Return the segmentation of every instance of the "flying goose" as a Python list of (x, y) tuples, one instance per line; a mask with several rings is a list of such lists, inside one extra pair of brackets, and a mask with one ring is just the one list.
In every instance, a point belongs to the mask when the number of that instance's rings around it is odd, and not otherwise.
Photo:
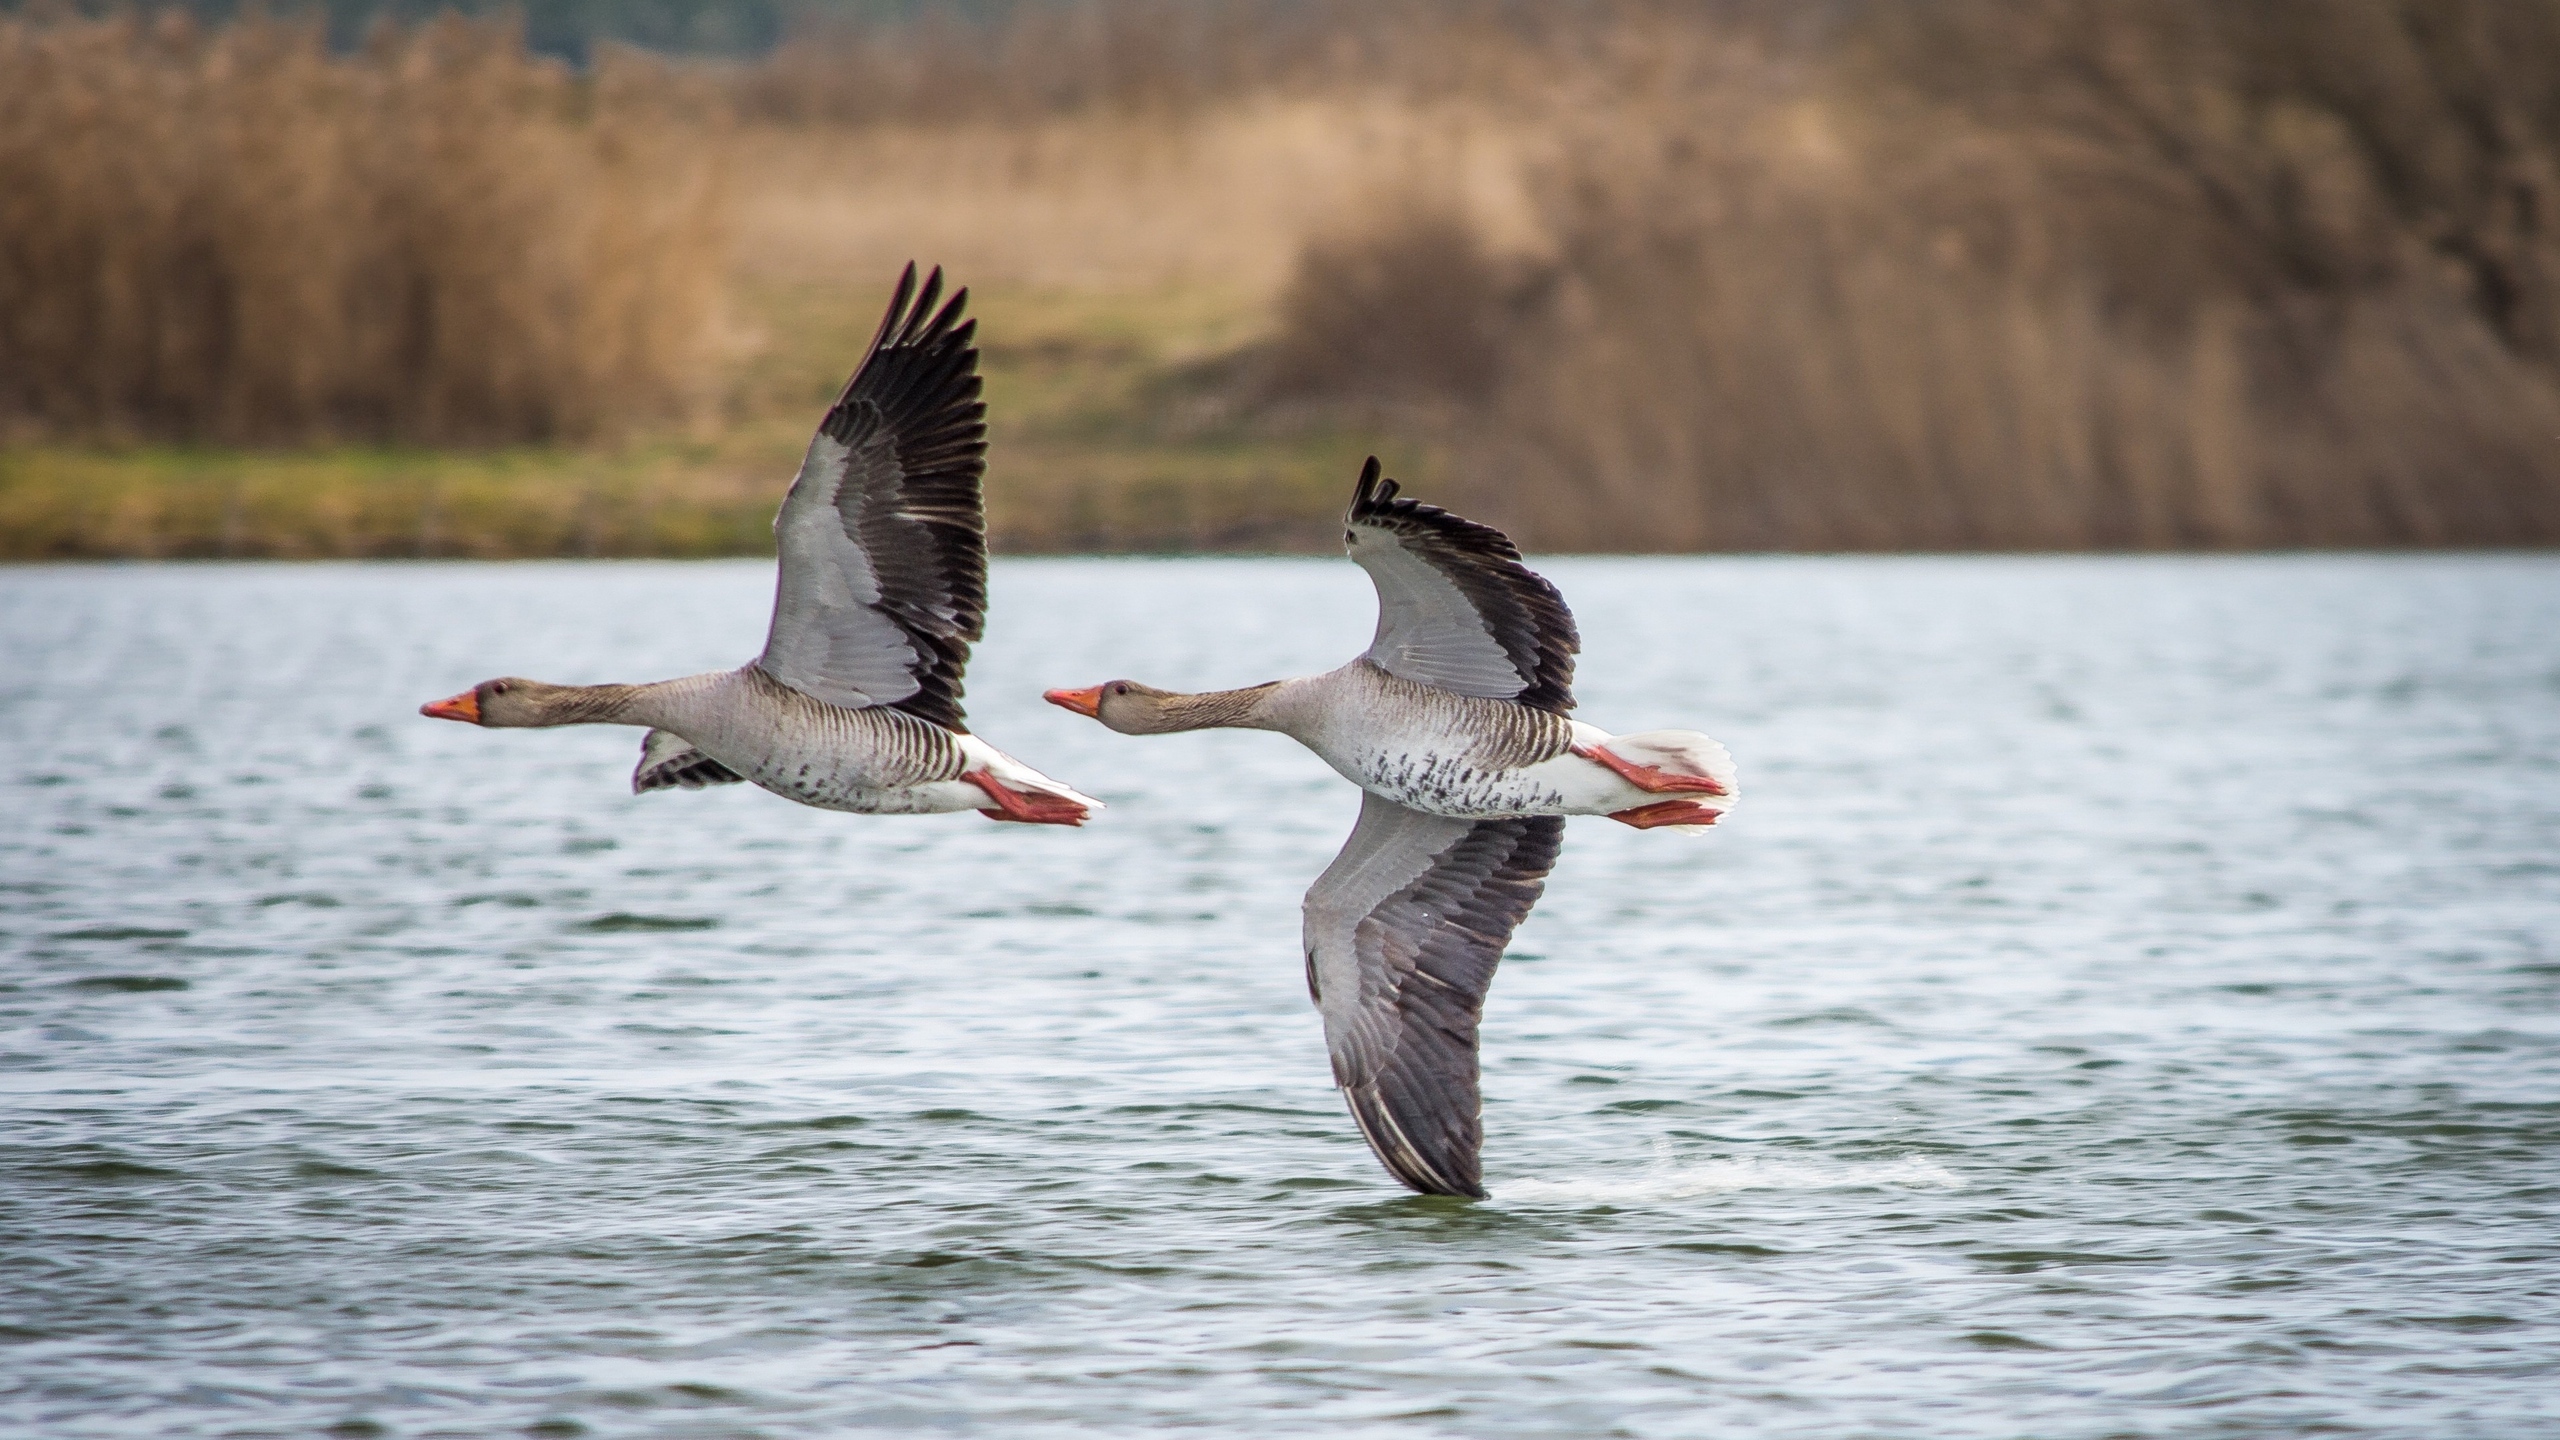
[(780, 558), (777, 597), (764, 653), (741, 668), (640, 685), (562, 686), (507, 676), (422, 707), (423, 715), (499, 728), (618, 723), (647, 727), (633, 792), (747, 782), (805, 805), (872, 815), (977, 811), (997, 820), (1078, 826), (1099, 803), (1009, 757), (964, 728), (961, 673), (984, 624), (985, 553), (981, 490), (986, 440), (973, 321), (962, 321), (965, 289), (937, 310), (943, 279), (937, 267), (919, 290), (909, 264), (867, 354), (825, 417), (774, 522)]
[(1640, 829), (1703, 830), (1733, 805), (1735, 771), (1724, 747), (1699, 732), (1669, 730), (1616, 735), (1567, 717), (1578, 632), (1563, 599), (1500, 531), (1398, 495), (1373, 456), (1361, 475), (1346, 520), (1345, 547), (1375, 583), (1380, 621), (1368, 651), (1330, 673), (1233, 690), (1183, 695), (1125, 680), (1045, 693), (1048, 700), (1133, 736), (1225, 727), (1273, 730), (1299, 740), (1366, 793), (1352, 835), (1303, 900), (1303, 947), (1310, 994), (1323, 1017), (1335, 1080), (1367, 1142), (1396, 1179), (1422, 1193), (1483, 1197), (1477, 1033), (1481, 1006), (1506, 943), (1541, 893), (1569, 815), (1605, 815)]

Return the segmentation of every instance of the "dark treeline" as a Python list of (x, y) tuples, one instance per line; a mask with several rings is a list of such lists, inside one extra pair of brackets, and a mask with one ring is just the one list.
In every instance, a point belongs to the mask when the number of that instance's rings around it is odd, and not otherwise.
[[(672, 53), (735, 56), (762, 55), (818, 13), (806, 0), (264, 0), (177, 0), (173, 3), (130, 4), (120, 0), (0, 0), (0, 12), (75, 14), (103, 18), (130, 11), (182, 13), (200, 23), (218, 26), (249, 15), (317, 23), (338, 51), (354, 50), (380, 25), (413, 26), (452, 11), (472, 18), (516, 20), (533, 52), (584, 63), (600, 44), (619, 43)], [(831, 14), (889, 24), (912, 8), (889, 1), (837, 0)]]
[[(600, 45), (629, 45), (675, 55), (758, 59), (788, 42), (846, 49), (909, 50), (947, 40), (969, 53), (935, 58), (942, 65), (1021, 77), (1021, 64), (1075, 61), (1126, 75), (1177, 55), (1186, 69), (1179, 86), (1271, 79), (1275, 57), (1294, 70), (1327, 46), (1372, 44), (1381, 32), (1410, 28), (1416, 3), (1360, 4), (1350, 0), (1172, 0), (1096, 5), (1083, 0), (0, 0), (0, 13), (63, 14), (102, 18), (124, 13), (174, 11), (211, 26), (246, 17), (315, 21), (340, 51), (354, 49), (378, 25), (414, 26), (446, 13), (518, 22), (533, 52), (584, 63)], [(1619, 0), (1467, 0), (1438, 8), (1557, 34), (1589, 25)], [(1794, 27), (1822, 27), (1858, 0), (1680, 0), (1684, 8), (1701, 13), (1755, 11)], [(1072, 51), (1042, 55), (1038, 41), (1062, 38)], [(1146, 88), (1161, 91), (1160, 77), (1150, 77)]]

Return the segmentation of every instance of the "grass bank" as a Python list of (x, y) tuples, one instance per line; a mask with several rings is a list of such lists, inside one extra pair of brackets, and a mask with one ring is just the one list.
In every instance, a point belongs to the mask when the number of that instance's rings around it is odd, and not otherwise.
[[(0, 559), (691, 556), (770, 554), (770, 519), (818, 416), (867, 340), (889, 277), (872, 286), (766, 279), (741, 286), (741, 314), (754, 325), (754, 343), (720, 417), (688, 434), (601, 447), (524, 446), (478, 451), (372, 446), (263, 451), (187, 446), (24, 445), (0, 450)], [(1393, 438), (1328, 422), (1273, 426), (1226, 405), (1218, 361), (1251, 341), (1262, 314), (1249, 293), (1196, 286), (1106, 292), (1008, 286), (976, 292), (992, 421), (988, 500), (994, 544), (1010, 552), (1318, 549), (1361, 457)]]

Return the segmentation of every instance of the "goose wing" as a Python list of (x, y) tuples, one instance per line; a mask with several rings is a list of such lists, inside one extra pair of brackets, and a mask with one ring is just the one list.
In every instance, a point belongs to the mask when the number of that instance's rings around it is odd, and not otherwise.
[(668, 731), (650, 728), (643, 737), (642, 757), (634, 773), (632, 785), (635, 795), (663, 788), (701, 789), (714, 784), (742, 783), (744, 778), (694, 747), (690, 742)]
[(949, 729), (961, 729), (962, 669), (983, 628), (985, 553), (981, 491), (986, 430), (972, 321), (962, 321), (965, 289), (939, 308), (942, 274), (937, 268), (919, 290), (910, 264), (866, 356), (822, 422), (774, 523), (780, 560), (776, 606), (766, 647), (757, 664), (772, 678), (810, 697), (845, 707), (892, 706)]
[(1538, 898), (1560, 847), (1564, 822), (1557, 815), (1470, 821), (1429, 815), (1365, 793), (1359, 819), (1346, 845), (1304, 898), (1304, 941), (1310, 988), (1323, 1017), (1336, 1080), (1370, 1146), (1398, 1180), (1422, 1193), (1481, 1196), (1477, 1022), (1497, 964), (1510, 936)]
[(1519, 551), (1502, 532), (1430, 505), (1398, 497), (1398, 484), (1383, 478), (1374, 456), (1363, 469), (1346, 521), (1346, 550), (1371, 576), (1379, 597), (1379, 624), (1366, 658), (1392, 675), (1469, 696), (1507, 700), (1560, 714), (1572, 708), (1571, 680), (1580, 639), (1570, 611), (1555, 586), (1523, 565)]

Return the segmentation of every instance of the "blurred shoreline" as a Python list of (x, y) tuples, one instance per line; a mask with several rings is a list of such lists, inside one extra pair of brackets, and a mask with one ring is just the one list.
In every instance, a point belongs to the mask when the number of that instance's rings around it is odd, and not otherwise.
[(1933, 7), (1409, 4), (1077, 2), (809, 29), (759, 60), (679, 60), (602, 46), (581, 71), (528, 52), (514, 27), (449, 17), (333, 52), (313, 25), (0, 17), (0, 188), (27, 199), (0, 219), (0, 558), (767, 554), (770, 516), (818, 412), (857, 356), (898, 265), (940, 262), (976, 295), (991, 409), (990, 528), (1001, 551), (1060, 553), (1320, 550), (1361, 456), (1546, 552), (2219, 550), (2546, 546), (2560, 540), (2560, 226), (2560, 0), (2275, 0), (2245, 10), (2166, 0), (1960, 0)]

